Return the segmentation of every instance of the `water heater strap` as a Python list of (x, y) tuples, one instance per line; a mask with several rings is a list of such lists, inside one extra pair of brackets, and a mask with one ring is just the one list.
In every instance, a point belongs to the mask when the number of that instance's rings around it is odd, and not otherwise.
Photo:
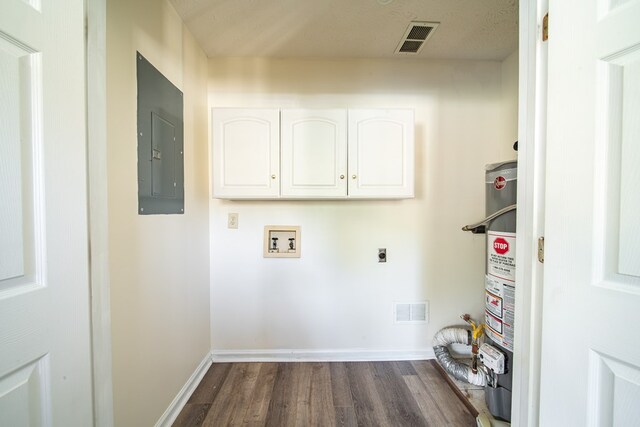
[(469, 225), (465, 225), (462, 229), (464, 231), (472, 231), (477, 228), (484, 225), (485, 226), (489, 224), (493, 220), (502, 215), (512, 211), (516, 209), (517, 204), (513, 204), (508, 206), (497, 211), (483, 220), (477, 223)]

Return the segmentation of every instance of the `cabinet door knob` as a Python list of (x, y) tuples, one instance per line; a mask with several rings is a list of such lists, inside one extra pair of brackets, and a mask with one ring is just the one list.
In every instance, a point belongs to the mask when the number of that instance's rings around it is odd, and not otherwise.
[(340, 175), (340, 179), (344, 179), (346, 177), (344, 175)]
[(352, 179), (356, 179), (358, 177), (355, 175), (356, 174), (352, 175)]
[(271, 176), (272, 179), (276, 179), (276, 175), (274, 174), (272, 175)]

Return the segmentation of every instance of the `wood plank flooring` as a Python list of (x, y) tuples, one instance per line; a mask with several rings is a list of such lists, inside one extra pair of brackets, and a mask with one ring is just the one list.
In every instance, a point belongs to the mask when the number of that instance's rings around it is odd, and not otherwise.
[(219, 363), (213, 364), (174, 423), (176, 427), (209, 426), (271, 426), (275, 427), (306, 426), (433, 426), (471, 427), (476, 425), (474, 417), (437, 370), (434, 361), (398, 361), (394, 362), (266, 363)]

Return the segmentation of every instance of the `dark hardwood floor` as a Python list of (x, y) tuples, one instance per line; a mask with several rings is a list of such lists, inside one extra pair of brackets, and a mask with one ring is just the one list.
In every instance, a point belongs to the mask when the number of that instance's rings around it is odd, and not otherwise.
[(434, 361), (393, 362), (271, 363), (225, 363), (213, 364), (176, 420), (173, 426), (272, 426), (276, 427), (297, 426), (475, 426), (474, 417), (434, 366)]

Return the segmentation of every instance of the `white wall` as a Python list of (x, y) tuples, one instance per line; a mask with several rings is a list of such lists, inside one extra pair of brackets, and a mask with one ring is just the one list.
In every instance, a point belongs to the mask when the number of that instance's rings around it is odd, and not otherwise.
[[(207, 68), (206, 58), (173, 9), (166, 1), (148, 0), (110, 0), (107, 4), (107, 46), (109, 222), (114, 408), (116, 426), (149, 426), (155, 424), (210, 349), (208, 189), (206, 98)], [(184, 93), (185, 214), (138, 216), (137, 212), (136, 49), (140, 52)]]
[[(498, 62), (383, 60), (300, 60), (231, 58), (209, 60), (209, 107), (413, 108), (416, 116), (416, 199), (399, 201), (210, 201), (212, 278), (211, 299), (213, 349), (233, 351), (287, 349), (327, 351), (336, 350), (394, 350), (417, 351), (430, 349), (433, 334), (446, 325), (461, 323), (458, 315), (467, 312), (482, 320), (484, 296), (484, 236), (461, 232), (461, 227), (484, 216), (484, 164), (514, 158), (511, 116), (507, 118), (501, 72), (512, 69)], [(266, 259), (262, 257), (262, 227), (267, 224), (300, 225), (302, 229), (301, 259)], [(392, 316), (392, 303), (425, 300), (430, 301), (430, 316), (428, 325), (395, 325)], [(239, 229), (226, 229), (227, 213), (239, 212)], [(381, 247), (387, 248), (388, 263), (377, 264), (377, 251)]]
[[(518, 49), (502, 61), (501, 71), (502, 79), (502, 86), (504, 113), (504, 117), (507, 127), (507, 135), (513, 143), (518, 140), (518, 99), (519, 81), (518, 77), (519, 55)], [(510, 158), (516, 159), (515, 151)]]

